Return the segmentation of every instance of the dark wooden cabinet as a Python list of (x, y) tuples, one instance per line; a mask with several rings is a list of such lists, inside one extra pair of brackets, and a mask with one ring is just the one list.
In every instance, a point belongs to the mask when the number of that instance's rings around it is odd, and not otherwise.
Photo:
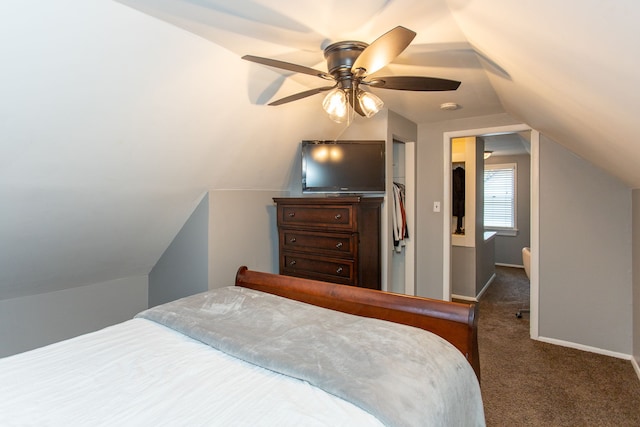
[(380, 232), (382, 198), (374, 197), (344, 196), (346, 197), (317, 197), (273, 198), (277, 205), (277, 223), (279, 234), (279, 269), (281, 274), (376, 289), (381, 289)]

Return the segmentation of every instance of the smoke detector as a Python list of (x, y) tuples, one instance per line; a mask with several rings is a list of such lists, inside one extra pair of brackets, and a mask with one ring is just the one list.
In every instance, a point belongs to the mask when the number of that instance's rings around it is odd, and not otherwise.
[(447, 102), (440, 105), (440, 109), (450, 111), (459, 109), (460, 107), (457, 103), (453, 102)]

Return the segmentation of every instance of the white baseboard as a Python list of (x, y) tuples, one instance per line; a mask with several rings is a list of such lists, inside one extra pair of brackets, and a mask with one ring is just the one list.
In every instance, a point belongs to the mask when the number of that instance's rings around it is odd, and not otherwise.
[(640, 380), (640, 366), (638, 363), (638, 362), (635, 357), (632, 357), (631, 359), (632, 365), (637, 375), (639, 380)]
[(464, 296), (462, 295), (452, 294), (451, 297), (456, 299), (473, 302), (478, 302), (481, 297), (488, 288), (493, 282), (496, 277), (495, 272), (490, 278), (485, 285), (481, 290), (476, 297)]
[(627, 360), (632, 360), (634, 359), (631, 355), (612, 351), (589, 346), (557, 339), (545, 337), (538, 336), (537, 338), (531, 338), (539, 341), (561, 346), (580, 350), (603, 355)]
[(480, 299), (485, 292), (493, 282), (495, 280), (496, 276), (496, 275), (494, 272), (485, 285), (481, 290), (476, 297), (476, 301), (480, 300)]
[(505, 263), (496, 263), (493, 265), (507, 267), (519, 268), (524, 269), (524, 265), (509, 264)]

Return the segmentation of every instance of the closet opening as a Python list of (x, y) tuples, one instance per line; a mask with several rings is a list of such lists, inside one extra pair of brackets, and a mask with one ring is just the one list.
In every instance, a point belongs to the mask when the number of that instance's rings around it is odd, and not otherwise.
[(389, 257), (388, 291), (411, 295), (415, 295), (415, 181), (415, 143), (403, 141), (393, 138), (392, 162), (393, 166), (391, 187), (388, 197), (389, 203), (390, 247), (387, 252)]

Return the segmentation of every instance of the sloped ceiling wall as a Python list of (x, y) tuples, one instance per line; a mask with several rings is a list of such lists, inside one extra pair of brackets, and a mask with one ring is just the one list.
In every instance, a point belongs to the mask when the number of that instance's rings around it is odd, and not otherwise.
[[(148, 273), (207, 189), (286, 189), (300, 139), (337, 138), (345, 131), (321, 114), (317, 97), (274, 108), (264, 106), (270, 99), (315, 87), (318, 82), (265, 69), (241, 60), (240, 54), (251, 53), (315, 66), (322, 61), (321, 50), (307, 49), (324, 35), (370, 41), (398, 24), (419, 32), (413, 46), (387, 70), (390, 74), (429, 75), (462, 80), (464, 85), (454, 94), (409, 95), (384, 91), (384, 100), (392, 110), (418, 123), (507, 112), (636, 188), (640, 186), (640, 150), (635, 140), (639, 129), (633, 113), (640, 110), (637, 72), (640, 62), (635, 31), (640, 9), (636, 0), (568, 0), (560, 2), (513, 2), (502, 0), (406, 0), (302, 1), (294, 4), (282, 1), (163, 0), (81, 1), (0, 1), (0, 232), (0, 299), (44, 292)], [(444, 101), (456, 101), (464, 107), (454, 112), (441, 112), (437, 106)]]
[(636, 115), (640, 109), (639, 70), (640, 62), (637, 23), (640, 18), (640, 3), (630, 0), (607, 2), (597, 0), (550, 2), (514, 2), (494, 0), (479, 1), (449, 1), (453, 15), (470, 42), (480, 50), (490, 52), (492, 59), (509, 72), (510, 79), (499, 78), (493, 73), (487, 74), (506, 111), (550, 137), (575, 153), (619, 178), (635, 189), (640, 185), (640, 145), (636, 140), (640, 128)]
[(321, 124), (310, 130), (304, 108), (269, 109), (250, 103), (251, 87), (247, 88), (249, 64), (209, 41), (111, 1), (86, 2), (70, 1), (17, 1), (0, 3), (0, 55), (3, 61), (0, 70), (0, 204), (0, 299), (100, 282), (148, 273), (207, 189), (286, 188), (299, 137), (316, 138), (334, 131), (330, 128), (323, 132)]

